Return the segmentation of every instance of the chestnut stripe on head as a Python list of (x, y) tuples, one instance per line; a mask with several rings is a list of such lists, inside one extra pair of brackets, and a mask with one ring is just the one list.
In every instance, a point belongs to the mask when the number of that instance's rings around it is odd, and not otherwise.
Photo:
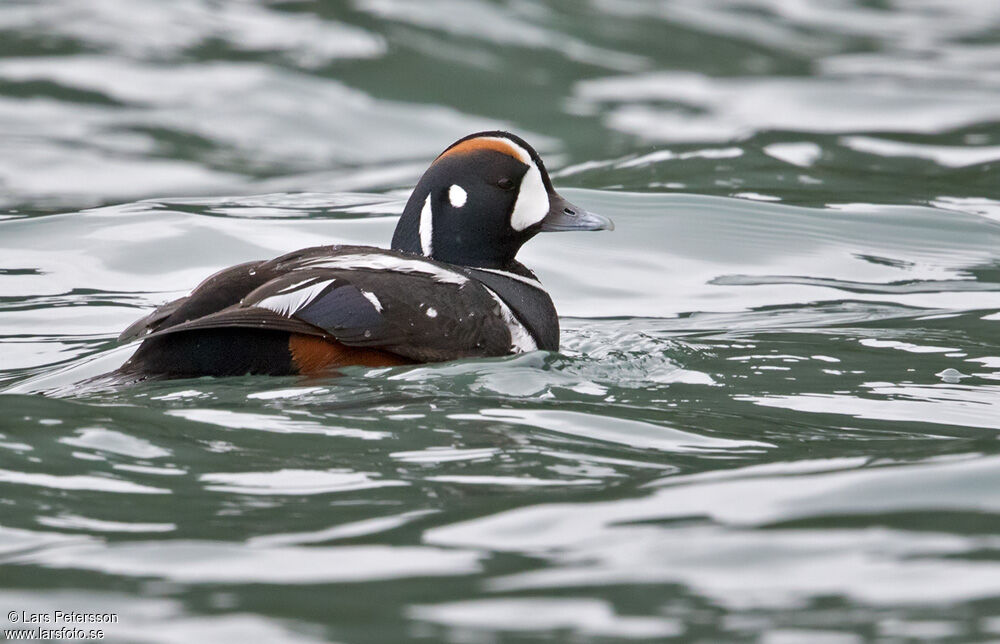
[(481, 150), (491, 150), (506, 154), (526, 164), (531, 164), (531, 158), (528, 152), (512, 141), (504, 138), (483, 136), (468, 139), (456, 144), (442, 153), (435, 159), (434, 164), (447, 156), (467, 154)]

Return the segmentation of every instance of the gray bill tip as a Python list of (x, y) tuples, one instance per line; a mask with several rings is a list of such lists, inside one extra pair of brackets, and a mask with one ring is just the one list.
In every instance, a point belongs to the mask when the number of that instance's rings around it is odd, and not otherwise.
[(572, 204), (560, 196), (553, 194), (550, 198), (550, 211), (542, 221), (541, 232), (581, 231), (614, 230), (614, 223), (608, 218), (602, 215), (588, 211)]

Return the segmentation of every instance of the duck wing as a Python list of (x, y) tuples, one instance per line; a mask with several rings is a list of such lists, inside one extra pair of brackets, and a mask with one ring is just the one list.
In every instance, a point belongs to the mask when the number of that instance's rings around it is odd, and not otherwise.
[(518, 342), (530, 337), (503, 302), (493, 292), (461, 269), (411, 254), (368, 247), (342, 246), (304, 249), (258, 266), (256, 272), (277, 275), (229, 306), (198, 318), (160, 328), (155, 335), (189, 330), (232, 327), (266, 329), (324, 337), (348, 346), (378, 348), (416, 361), (440, 361), (460, 358), (504, 355), (535, 346), (519, 346)]
[(163, 304), (147, 315), (128, 326), (118, 337), (118, 341), (129, 341), (196, 319), (210, 315), (237, 303), (255, 289), (277, 276), (277, 272), (263, 261), (253, 261), (226, 268), (208, 277), (194, 289), (190, 295)]

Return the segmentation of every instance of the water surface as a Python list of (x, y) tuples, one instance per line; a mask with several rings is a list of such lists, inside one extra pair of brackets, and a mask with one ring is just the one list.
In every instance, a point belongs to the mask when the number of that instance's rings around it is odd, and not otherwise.
[[(828, 642), (981, 641), (1000, 638), (1000, 442), (1000, 11), (988, 3), (650, 1), (526, 2), (357, 0), (353, 2), (133, 2), (55, 0), (0, 5), (0, 545), (0, 608), (40, 612), (67, 609), (117, 612), (109, 642), (512, 642), (551, 641)], [(561, 352), (393, 369), (346, 369), (339, 377), (195, 379), (108, 389), (73, 384), (118, 366), (134, 347), (116, 343), (117, 332), (156, 304), (181, 295), (217, 268), (322, 243), (386, 244), (409, 189), (434, 154), (468, 131), (510, 127), (538, 146), (565, 196), (616, 221), (614, 233), (540, 235), (521, 256), (552, 293), (564, 326)]]

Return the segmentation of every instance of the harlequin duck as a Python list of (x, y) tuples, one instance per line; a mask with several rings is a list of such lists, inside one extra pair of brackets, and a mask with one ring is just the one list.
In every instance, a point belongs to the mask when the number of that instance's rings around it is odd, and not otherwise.
[(456, 141), (434, 160), (413, 191), (393, 234), (391, 250), (365, 246), (324, 246), (299, 250), (268, 261), (254, 261), (227, 268), (206, 279), (187, 296), (163, 305), (125, 330), (119, 340), (145, 338), (136, 352), (118, 371), (139, 378), (268, 374), (273, 375), (312, 374), (347, 365), (381, 366), (499, 356), (535, 350), (558, 350), (559, 324), (554, 304), (533, 273), (514, 258), (522, 245), (541, 231), (613, 230), (612, 221), (572, 205), (556, 193), (539, 155), (522, 139), (505, 131), (476, 133)]

